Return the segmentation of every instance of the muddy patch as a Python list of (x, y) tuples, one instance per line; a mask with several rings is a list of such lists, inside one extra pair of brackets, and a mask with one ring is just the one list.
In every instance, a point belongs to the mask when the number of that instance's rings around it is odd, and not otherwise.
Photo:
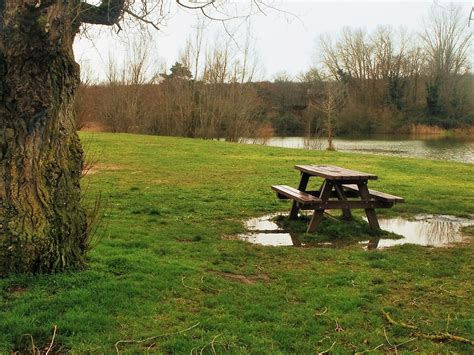
[(84, 176), (93, 175), (101, 171), (117, 171), (122, 169), (122, 167), (118, 165), (108, 164), (95, 164), (94, 166), (88, 167), (82, 171), (82, 175)]
[[(394, 233), (403, 237), (400, 239), (385, 239), (382, 237), (373, 237), (369, 239), (357, 242), (367, 249), (384, 248), (405, 244), (411, 244), (434, 247), (445, 247), (468, 241), (469, 237), (461, 229), (474, 224), (474, 219), (470, 218), (462, 218), (445, 215), (417, 215), (411, 219), (395, 218), (387, 219), (379, 218), (379, 223), (382, 230)], [(238, 236), (241, 239), (254, 244), (269, 246), (283, 246), (333, 248), (339, 248), (355, 244), (339, 239), (333, 242), (310, 243), (302, 241), (301, 233), (294, 233), (279, 226), (274, 220), (279, 214), (274, 214), (257, 218), (253, 218), (244, 222), (248, 232)]]
[(8, 286), (7, 291), (12, 295), (20, 295), (28, 291), (26, 286), (18, 285), (13, 285), (9, 287)]
[(262, 281), (266, 282), (270, 281), (270, 278), (265, 274), (247, 275), (228, 273), (223, 272), (219, 272), (218, 275), (226, 279), (233, 281), (239, 282), (245, 284), (254, 284), (257, 282)]

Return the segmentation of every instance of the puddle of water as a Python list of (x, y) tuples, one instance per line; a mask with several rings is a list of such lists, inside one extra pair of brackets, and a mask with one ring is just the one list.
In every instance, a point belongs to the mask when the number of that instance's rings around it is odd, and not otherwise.
[[(464, 238), (460, 231), (461, 227), (474, 224), (474, 220), (445, 215), (418, 215), (411, 220), (407, 220), (402, 218), (384, 219), (379, 219), (380, 227), (384, 230), (399, 234), (405, 238), (399, 239), (385, 239), (375, 238), (371, 240), (363, 241), (359, 243), (368, 249), (381, 248), (385, 248), (403, 244), (412, 244), (426, 246), (441, 247), (464, 241)], [(253, 218), (245, 222), (245, 224), (249, 232), (247, 234), (239, 235), (239, 238), (254, 244), (269, 246), (325, 247), (342, 247), (341, 242), (333, 243), (325, 243), (305, 244), (300, 242), (297, 235), (281, 229), (273, 220), (278, 214), (274, 214), (257, 218)]]
[(290, 233), (258, 233), (259, 232), (238, 236), (241, 238), (251, 243), (256, 244), (268, 246), (293, 246), (294, 244), (293, 240)]
[(272, 220), (276, 215), (268, 215), (270, 216), (265, 216), (258, 218), (253, 218), (245, 222), (246, 228), (251, 231), (271, 231), (280, 230), (280, 227), (274, 222)]
[(404, 236), (404, 238), (396, 240), (388, 239), (380, 239), (377, 247), (381, 248), (408, 243), (426, 246), (441, 247), (458, 242), (462, 242), (464, 238), (460, 232), (460, 228), (467, 225), (474, 224), (473, 220), (466, 219), (445, 215), (421, 215), (415, 216), (414, 220), (406, 220), (401, 218), (385, 219), (380, 219), (380, 227), (385, 230)]

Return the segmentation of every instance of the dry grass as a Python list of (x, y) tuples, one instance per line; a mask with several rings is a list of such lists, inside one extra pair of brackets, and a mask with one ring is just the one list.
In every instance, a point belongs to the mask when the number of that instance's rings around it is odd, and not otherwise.
[(436, 126), (432, 126), (420, 124), (412, 124), (410, 127), (410, 133), (413, 135), (417, 135), (421, 136), (425, 135), (434, 136), (442, 136), (446, 135), (447, 131), (444, 129), (440, 127)]

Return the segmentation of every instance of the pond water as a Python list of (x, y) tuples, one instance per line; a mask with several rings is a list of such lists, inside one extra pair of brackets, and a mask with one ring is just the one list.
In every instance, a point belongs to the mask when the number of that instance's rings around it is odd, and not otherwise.
[[(404, 237), (401, 239), (386, 239), (376, 238), (358, 243), (369, 249), (384, 248), (404, 244), (413, 244), (425, 246), (440, 247), (448, 246), (466, 240), (460, 231), (461, 227), (474, 224), (474, 219), (468, 219), (442, 215), (418, 215), (410, 220), (399, 218), (385, 219), (379, 218), (380, 227), (384, 230), (392, 232)], [(257, 218), (253, 218), (245, 222), (248, 233), (239, 236), (239, 238), (254, 244), (273, 246), (321, 247), (343, 247), (344, 243), (340, 241), (336, 243), (318, 243), (305, 245), (299, 241), (298, 235), (291, 233), (280, 228), (273, 220), (277, 215), (273, 214)]]
[[(455, 161), (467, 163), (474, 163), (474, 137), (460, 139), (462, 138), (417, 137), (409, 136), (380, 135), (371, 137), (355, 138), (338, 138), (333, 141), (337, 151), (390, 155), (393, 156), (412, 157)], [(308, 141), (305, 137), (272, 137), (264, 142), (265, 145), (291, 148), (312, 149), (326, 149), (327, 143), (325, 139)], [(244, 142), (251, 143), (264, 143), (261, 141), (253, 141), (248, 139)]]

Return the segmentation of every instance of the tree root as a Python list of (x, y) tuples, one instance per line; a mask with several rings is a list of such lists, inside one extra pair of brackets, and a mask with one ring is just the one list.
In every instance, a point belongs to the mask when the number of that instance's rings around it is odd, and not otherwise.
[(387, 320), (390, 324), (399, 326), (403, 328), (410, 329), (412, 330), (412, 334), (416, 337), (427, 339), (429, 340), (442, 342), (445, 341), (453, 341), (457, 342), (466, 343), (474, 346), (474, 341), (463, 337), (451, 334), (447, 332), (442, 332), (434, 334), (430, 334), (421, 332), (416, 326), (410, 325), (403, 322), (398, 322), (393, 319), (389, 313), (382, 310), (382, 312)]

